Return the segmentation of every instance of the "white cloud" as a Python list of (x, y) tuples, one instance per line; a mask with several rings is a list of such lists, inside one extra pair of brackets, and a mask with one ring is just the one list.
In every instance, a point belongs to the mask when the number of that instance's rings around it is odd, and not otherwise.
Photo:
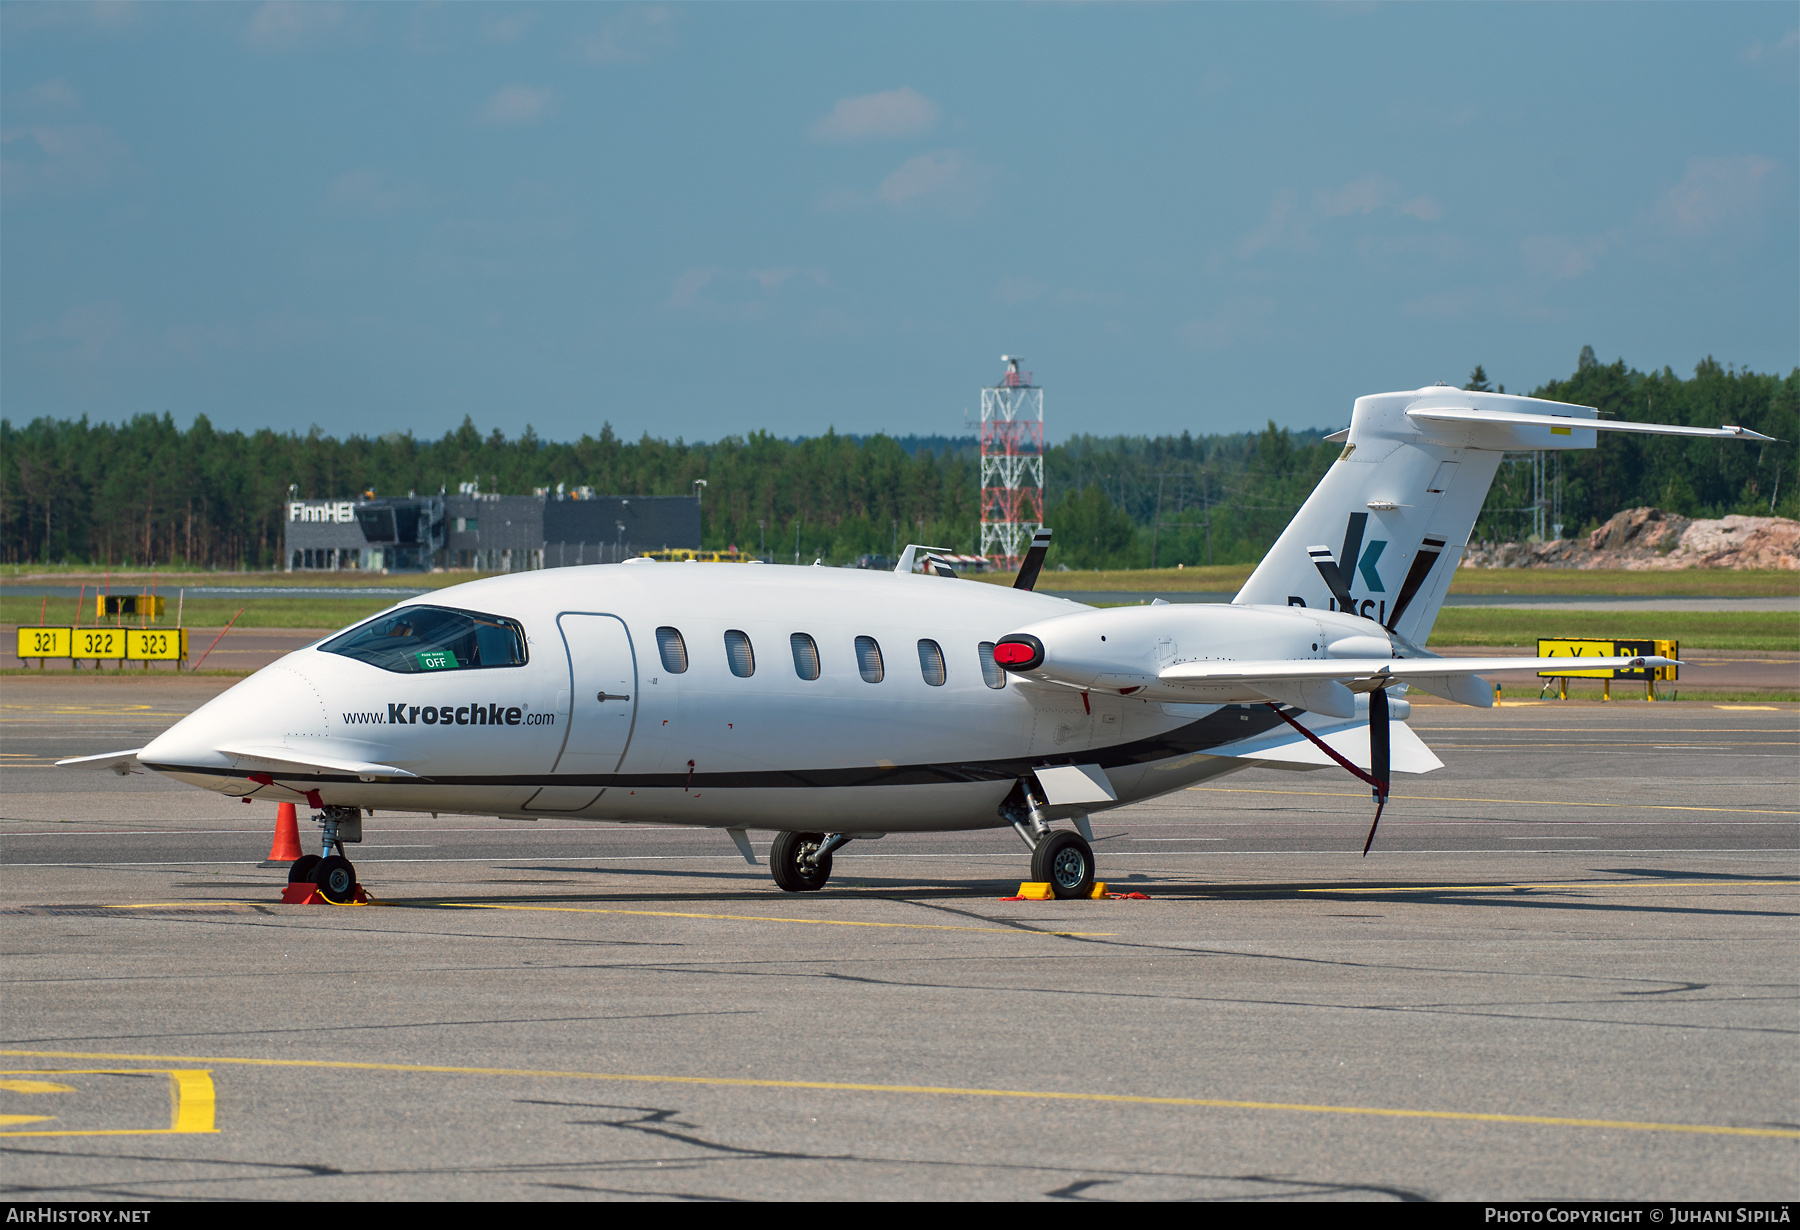
[(1004, 276), (996, 289), (996, 296), (1001, 302), (1011, 305), (1042, 300), (1051, 289), (1043, 283), (1028, 277)]
[(1398, 208), (1399, 213), (1428, 222), (1440, 221), (1443, 216), (1443, 208), (1430, 195), (1421, 195), (1402, 203)]
[(482, 108), (480, 118), (482, 123), (491, 127), (513, 126), (538, 122), (548, 113), (551, 103), (551, 92), (547, 89), (537, 89), (521, 85), (511, 85), (496, 91)]
[(267, 51), (291, 51), (317, 46), (326, 41), (345, 25), (348, 16), (343, 4), (322, 0), (269, 0), (257, 10), (245, 32), (245, 41), (253, 47)]
[(822, 269), (785, 266), (736, 271), (717, 266), (692, 267), (677, 276), (664, 306), (679, 311), (692, 311), (715, 318), (744, 320), (761, 318), (769, 312), (789, 284), (823, 287), (829, 284), (829, 276)]
[(78, 306), (66, 312), (55, 322), (30, 326), (25, 330), (24, 341), (41, 351), (57, 358), (84, 364), (93, 363), (120, 338), (124, 331), (124, 318), (116, 301)]
[(71, 110), (79, 108), (81, 99), (77, 91), (66, 81), (59, 78), (45, 82), (30, 89), (27, 93), (28, 100), (34, 105), (42, 108)]
[(498, 43), (509, 43), (517, 41), (527, 33), (535, 22), (536, 14), (527, 10), (514, 9), (507, 11), (506, 16), (493, 18), (482, 24), (482, 35), (488, 41)]
[(95, 125), (39, 125), (0, 130), (0, 186), (8, 197), (26, 197), (90, 191), (107, 186), (129, 162), (126, 148), (109, 129)]
[(938, 151), (919, 155), (909, 159), (883, 180), (876, 190), (876, 199), (896, 208), (937, 208), (956, 213), (968, 213), (979, 205), (987, 177), (981, 169), (955, 151)]
[(1366, 217), (1391, 211), (1431, 223), (1442, 218), (1442, 209), (1430, 196), (1418, 196), (1394, 206), (1400, 187), (1379, 173), (1370, 172), (1335, 189), (1314, 191), (1309, 207), (1300, 205), (1300, 192), (1290, 187), (1276, 191), (1260, 225), (1240, 238), (1234, 249), (1245, 260), (1269, 248), (1308, 253), (1317, 247), (1316, 229), (1324, 222), (1346, 217)]
[(1519, 250), (1528, 270), (1535, 275), (1555, 281), (1577, 278), (1593, 271), (1601, 257), (1614, 248), (1622, 245), (1623, 237), (1616, 229), (1596, 236), (1574, 239), (1565, 236), (1548, 234), (1529, 236), (1520, 241)]
[(838, 99), (830, 113), (812, 127), (812, 136), (817, 140), (831, 142), (851, 142), (872, 139), (889, 139), (922, 135), (934, 127), (940, 115), (938, 105), (908, 86), (900, 89)]
[(1254, 230), (1242, 237), (1236, 247), (1239, 257), (1248, 258), (1265, 249), (1278, 246), (1289, 247), (1301, 246), (1309, 237), (1310, 223), (1300, 216), (1298, 208), (1298, 194), (1294, 189), (1284, 188), (1276, 192), (1261, 224)]
[(1192, 347), (1217, 351), (1227, 350), (1241, 342), (1266, 334), (1277, 309), (1277, 300), (1267, 296), (1247, 296), (1237, 298), (1221, 306), (1220, 310), (1212, 314), (1191, 319), (1176, 329), (1177, 338)]
[(609, 64), (639, 62), (650, 58), (668, 47), (674, 41), (676, 12), (668, 5), (654, 5), (628, 10), (582, 41), (579, 48), (580, 57), (592, 63)]
[(1339, 189), (1315, 193), (1314, 199), (1315, 213), (1322, 218), (1341, 217), (1353, 214), (1368, 215), (1391, 200), (1398, 192), (1397, 186), (1378, 173), (1370, 173), (1350, 182)]
[(375, 168), (362, 168), (343, 173), (332, 182), (325, 195), (325, 204), (332, 212), (370, 216), (388, 216), (425, 204), (429, 197), (420, 185), (398, 180), (386, 172)]
[(1698, 236), (1753, 219), (1761, 210), (1774, 164), (1770, 159), (1753, 155), (1690, 160), (1683, 178), (1655, 205), (1655, 218), (1664, 230), (1677, 235)]
[(1744, 49), (1740, 54), (1740, 59), (1748, 63), (1755, 63), (1767, 59), (1791, 57), (1796, 50), (1800, 48), (1800, 28), (1786, 31), (1773, 45), (1765, 44), (1760, 39)]

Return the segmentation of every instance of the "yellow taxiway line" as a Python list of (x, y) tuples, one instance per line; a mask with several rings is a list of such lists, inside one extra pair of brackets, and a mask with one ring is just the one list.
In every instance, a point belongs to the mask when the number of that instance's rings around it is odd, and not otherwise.
[(1439, 1111), (1340, 1105), (943, 1086), (859, 1083), (505, 1068), (319, 1060), (101, 1054), (80, 1052), (0, 1050), (0, 1055), (31, 1058), (196, 1063), (258, 1067), (506, 1077), (539, 1079), (668, 1084), (723, 1087), (943, 1096), (1287, 1112), (1630, 1131), (1800, 1139), (1800, 1130), (1475, 1112)]
[(988, 927), (798, 918), (775, 916), (750, 916), (727, 914), (578, 907), (459, 902), (430, 902), (435, 907), (600, 914), (714, 920), (770, 922), (855, 927), (913, 929), (941, 931), (998, 933), (1027, 936), (1033, 935), (1086, 938), (1111, 936), (1116, 933), (1049, 931), (1011, 927)]
[[(993, 933), (1023, 936), (1046, 936), (1076, 938), (1106, 938), (1117, 933), (1043, 930), (1017, 927), (989, 927), (784, 917), (586, 907), (447, 901), (413, 902), (372, 901), (368, 904), (396, 908), (447, 908), (616, 915), (732, 921), (748, 921), (855, 927)], [(122, 910), (137, 909), (182, 908), (211, 905), (268, 904), (264, 902), (222, 901), (212, 902), (178, 902), (117, 904), (103, 907)]]
[[(0, 1131), (0, 1137), (133, 1136), (171, 1134), (216, 1134), (215, 1117), (216, 1102), (214, 1085), (209, 1071), (196, 1069), (140, 1069), (97, 1068), (91, 1069), (12, 1070), (0, 1074), (6, 1076), (152, 1075), (159, 1072), (170, 1076), (171, 1124), (168, 1128), (84, 1129), (61, 1129)], [(0, 1122), (15, 1123), (52, 1121), (56, 1116), (3, 1116)], [(21, 1052), (0, 1052), (30, 1057), (46, 1057), (43, 1053)], [(70, 1089), (65, 1086), (60, 1089), (34, 1090), (30, 1092), (61, 1092)], [(90, 1056), (60, 1056), (66, 1058), (94, 1058)]]
[(1755, 881), (1723, 880), (1670, 881), (1640, 879), (1636, 880), (1611, 880), (1563, 883), (1520, 883), (1498, 884), (1376, 887), (1352, 886), (1324, 888), (1304, 888), (1297, 890), (1306, 893), (1384, 893), (1457, 891), (1476, 892), (1530, 889), (1582, 889), (1627, 887), (1648, 888), (1687, 887), (1729, 887), (1800, 886), (1800, 880), (1792, 879)]

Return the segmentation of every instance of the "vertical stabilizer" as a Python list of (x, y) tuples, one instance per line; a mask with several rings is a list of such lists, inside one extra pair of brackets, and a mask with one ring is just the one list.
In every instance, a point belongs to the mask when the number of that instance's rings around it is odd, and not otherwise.
[(1296, 606), (1348, 611), (1368, 618), (1418, 645), (1427, 639), (1504, 452), (1511, 450), (1593, 447), (1595, 432), (1575, 426), (1596, 419), (1593, 408), (1437, 386), (1415, 391), (1358, 398), (1342, 452), (1235, 599), (1236, 604)]

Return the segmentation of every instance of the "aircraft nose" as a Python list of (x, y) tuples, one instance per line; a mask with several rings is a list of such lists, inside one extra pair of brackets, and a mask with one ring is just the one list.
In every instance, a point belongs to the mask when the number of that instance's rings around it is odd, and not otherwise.
[(151, 741), (138, 758), (149, 765), (189, 765), (199, 767), (226, 767), (233, 762), (225, 748), (285, 743), (291, 738), (318, 739), (329, 732), (323, 692), (302, 668), (280, 661), (228, 689)]

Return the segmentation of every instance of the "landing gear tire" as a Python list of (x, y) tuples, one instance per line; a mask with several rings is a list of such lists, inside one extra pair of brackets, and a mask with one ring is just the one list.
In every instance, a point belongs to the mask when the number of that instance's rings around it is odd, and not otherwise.
[(308, 854), (296, 859), (290, 866), (288, 873), (288, 880), (289, 884), (310, 882), (313, 877), (313, 871), (322, 861), (320, 856)]
[(1054, 830), (1035, 847), (1032, 859), (1032, 875), (1034, 882), (1049, 882), (1056, 899), (1086, 898), (1091, 896), (1095, 880), (1094, 858), (1091, 847), (1079, 834), (1066, 830)]
[(821, 890), (829, 879), (832, 863), (831, 856), (814, 857), (825, 839), (823, 833), (783, 831), (777, 834), (771, 847), (770, 862), (774, 880), (781, 889), (788, 892), (808, 892)]
[(320, 861), (313, 871), (311, 877), (321, 895), (333, 902), (342, 904), (354, 900), (357, 881), (353, 864), (342, 856), (333, 856)]

